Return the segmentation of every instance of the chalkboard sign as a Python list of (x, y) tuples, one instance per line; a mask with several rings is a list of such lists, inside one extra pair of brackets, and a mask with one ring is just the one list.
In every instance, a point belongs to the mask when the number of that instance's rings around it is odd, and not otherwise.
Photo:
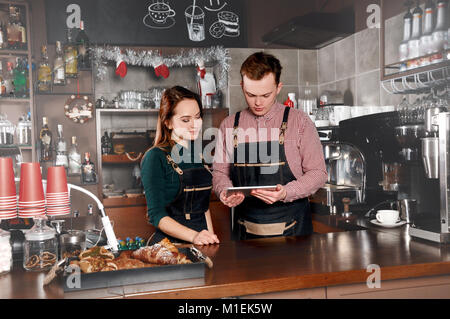
[(46, 11), (47, 37), (48, 42), (65, 41), (67, 27), (78, 27), (81, 19), (84, 23), (84, 28), (91, 42), (98, 44), (143, 46), (168, 46), (203, 47), (220, 45), (226, 47), (248, 47), (245, 10), (245, 1), (239, 0), (80, 0), (45, 0)]

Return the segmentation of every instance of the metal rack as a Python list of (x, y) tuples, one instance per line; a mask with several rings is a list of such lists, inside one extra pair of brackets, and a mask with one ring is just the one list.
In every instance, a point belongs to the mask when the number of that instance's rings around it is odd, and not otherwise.
[(449, 61), (445, 61), (443, 65), (442, 64), (436, 65), (436, 68), (422, 70), (420, 68), (415, 72), (405, 72), (405, 74), (398, 74), (380, 82), (384, 90), (391, 94), (415, 94), (428, 93), (433, 88), (441, 89), (450, 85), (450, 68)]

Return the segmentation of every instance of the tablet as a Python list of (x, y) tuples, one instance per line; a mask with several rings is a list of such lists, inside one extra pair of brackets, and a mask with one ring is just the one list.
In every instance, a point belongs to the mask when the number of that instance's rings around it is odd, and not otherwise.
[(247, 186), (235, 187), (231, 187), (227, 188), (227, 196), (234, 192), (241, 192), (246, 196), (250, 196), (250, 194), (251, 190), (256, 189), (276, 190), (277, 185), (269, 185), (267, 186)]

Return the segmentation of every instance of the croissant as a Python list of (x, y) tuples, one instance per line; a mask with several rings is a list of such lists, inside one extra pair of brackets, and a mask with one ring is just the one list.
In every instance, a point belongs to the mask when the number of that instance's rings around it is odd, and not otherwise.
[(173, 264), (177, 264), (178, 260), (177, 256), (179, 253), (173, 253), (167, 248), (158, 243), (151, 246), (142, 247), (132, 253), (132, 257), (136, 259), (140, 260), (146, 263), (150, 263), (164, 265)]

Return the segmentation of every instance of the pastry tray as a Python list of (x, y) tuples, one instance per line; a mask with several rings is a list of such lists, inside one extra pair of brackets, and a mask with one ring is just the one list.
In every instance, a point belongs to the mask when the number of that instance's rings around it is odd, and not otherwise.
[[(80, 273), (80, 280), (78, 281), (67, 277), (76, 275), (72, 274), (64, 273), (62, 283), (64, 292), (71, 292), (83, 290), (114, 287), (128, 285), (158, 282), (205, 277), (205, 262), (200, 260), (187, 248), (182, 248), (178, 250), (187, 256), (192, 262), (191, 264), (185, 264), (165, 265), (141, 268), (99, 272), (87, 273)], [(67, 285), (74, 286), (76, 282), (80, 283), (79, 287), (70, 287)]]

